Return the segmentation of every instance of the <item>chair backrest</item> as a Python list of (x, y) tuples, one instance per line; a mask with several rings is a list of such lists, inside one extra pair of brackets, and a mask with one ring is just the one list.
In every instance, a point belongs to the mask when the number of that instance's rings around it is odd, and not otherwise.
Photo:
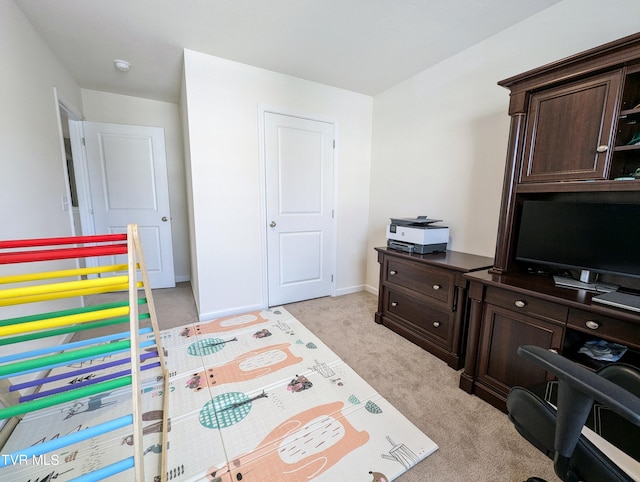
[[(634, 392), (640, 385), (640, 373), (633, 367), (610, 368), (599, 373), (595, 373), (568, 359), (540, 347), (532, 346), (523, 346), (518, 349), (519, 354), (547, 370), (558, 378), (558, 391), (557, 410), (555, 414), (554, 455), (554, 471), (563, 480), (580, 480), (576, 470), (572, 465), (571, 459), (579, 442), (586, 443), (581, 438), (581, 432), (593, 405), (596, 400), (635, 426), (640, 426), (640, 397)], [(525, 399), (515, 391), (513, 399), (508, 405), (517, 406), (518, 414), (523, 412), (522, 404), (535, 403)], [(611, 471), (616, 473), (611, 480), (629, 480), (611, 467)], [(597, 458), (597, 449), (585, 445), (587, 451)], [(601, 465), (607, 465), (611, 463), (601, 452)], [(514, 419), (517, 415), (510, 413), (510, 418), (518, 425)], [(548, 419), (546, 412), (535, 409), (542, 413)], [(523, 431), (519, 430), (525, 437), (529, 438)], [(535, 420), (528, 423), (535, 426)]]

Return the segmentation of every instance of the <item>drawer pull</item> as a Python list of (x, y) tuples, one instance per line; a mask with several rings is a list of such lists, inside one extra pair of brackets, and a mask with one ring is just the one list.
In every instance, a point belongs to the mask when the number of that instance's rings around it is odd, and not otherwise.
[(434, 321), (433, 324), (434, 327), (437, 328), (440, 326), (440, 322), (436, 321)]
[(600, 324), (594, 321), (590, 320), (589, 320), (585, 322), (586, 327), (592, 330), (597, 330), (600, 326)]
[(514, 303), (516, 307), (521, 308), (525, 307), (527, 305), (526, 301), (520, 300), (516, 300)]
[(432, 286), (433, 290), (437, 290), (436, 291), (440, 289), (442, 287), (439, 285), (435, 284)]
[(393, 307), (395, 307), (399, 304), (396, 302), (392, 302), (391, 305)]
[(397, 273), (397, 271), (393, 270), (388, 273), (391, 275), (396, 275)]

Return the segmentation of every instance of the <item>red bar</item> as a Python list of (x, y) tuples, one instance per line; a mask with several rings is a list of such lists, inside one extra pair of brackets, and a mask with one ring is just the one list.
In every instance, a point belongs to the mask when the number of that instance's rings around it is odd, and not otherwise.
[(86, 236), (60, 237), (56, 238), (41, 238), (18, 240), (10, 240), (0, 241), (0, 249), (19, 248), (27, 247), (46, 246), (73, 244), (93, 243), (119, 241), (126, 241), (127, 237), (126, 233), (121, 234), (110, 234)]
[(7, 264), (41, 261), (98, 256), (102, 256), (123, 254), (127, 254), (127, 244), (111, 244), (109, 245), (72, 248), (67, 248), (48, 250), (27, 251), (0, 253), (0, 264)]

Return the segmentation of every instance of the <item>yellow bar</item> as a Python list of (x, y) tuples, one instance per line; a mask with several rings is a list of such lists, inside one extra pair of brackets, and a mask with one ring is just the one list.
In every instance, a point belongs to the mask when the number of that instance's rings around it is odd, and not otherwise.
[[(37, 295), (17, 297), (4, 300), (0, 299), (0, 307), (28, 303), (53, 300), (63, 298), (82, 296), (96, 294), (119, 291), (125, 291), (129, 288), (128, 283), (117, 284), (119, 285), (104, 286), (74, 290), (58, 293), (49, 293), (41, 295)], [(140, 288), (143, 286), (143, 282), (137, 282), (136, 286)]]
[(48, 279), (69, 277), (74, 276), (79, 276), (111, 272), (126, 271), (128, 267), (127, 263), (118, 265), (102, 266), (87, 268), (80, 268), (67, 270), (53, 271), (7, 276), (0, 277), (0, 284), (6, 284)]
[(113, 285), (117, 284), (128, 283), (128, 275), (116, 276), (111, 277), (55, 283), (42, 284), (38, 285), (0, 290), (0, 299), (4, 299), (25, 296), (76, 290), (87, 288)]
[(91, 312), (71, 315), (35, 321), (0, 327), (0, 336), (7, 336), (22, 333), (53, 328), (67, 325), (83, 323), (100, 320), (126, 315), (129, 313), (129, 306), (113, 308)]

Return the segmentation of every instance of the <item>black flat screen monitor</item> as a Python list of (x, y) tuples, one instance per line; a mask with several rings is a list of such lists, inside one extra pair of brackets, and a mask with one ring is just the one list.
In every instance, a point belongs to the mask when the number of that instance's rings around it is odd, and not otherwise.
[(516, 250), (516, 260), (541, 265), (573, 270), (586, 270), (601, 273), (609, 273), (635, 277), (640, 277), (640, 204), (613, 204), (524, 200), (523, 204)]

